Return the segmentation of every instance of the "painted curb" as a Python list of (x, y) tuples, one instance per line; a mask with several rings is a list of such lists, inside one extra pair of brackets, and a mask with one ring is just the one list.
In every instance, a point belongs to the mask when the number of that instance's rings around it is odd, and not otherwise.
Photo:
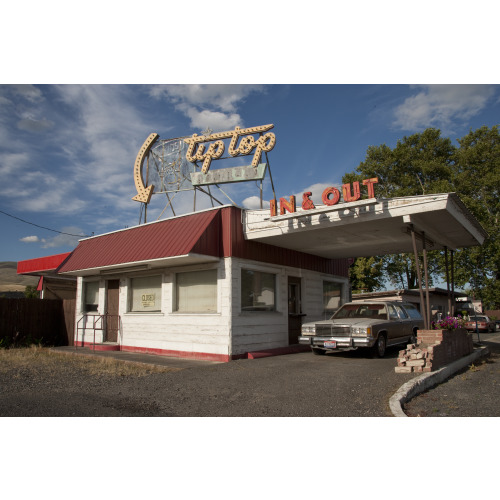
[(474, 352), (467, 356), (459, 359), (446, 366), (434, 372), (422, 374), (406, 383), (389, 399), (389, 406), (394, 417), (408, 417), (402, 409), (402, 405), (417, 395), (434, 386), (441, 383), (455, 373), (459, 371), (475, 361), (480, 357), (488, 355), (490, 351), (487, 347), (481, 347), (474, 350)]

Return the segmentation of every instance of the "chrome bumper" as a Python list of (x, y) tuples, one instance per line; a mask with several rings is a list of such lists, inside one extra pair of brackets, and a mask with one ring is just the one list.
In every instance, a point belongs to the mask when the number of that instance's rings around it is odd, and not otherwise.
[[(376, 339), (369, 337), (340, 337), (330, 336), (326, 337), (312, 336), (299, 336), (299, 344), (308, 345), (319, 348), (334, 350), (350, 349), (361, 347), (372, 347), (375, 343)], [(325, 341), (335, 341), (337, 346), (336, 349), (333, 349), (329, 347), (324, 347)]]

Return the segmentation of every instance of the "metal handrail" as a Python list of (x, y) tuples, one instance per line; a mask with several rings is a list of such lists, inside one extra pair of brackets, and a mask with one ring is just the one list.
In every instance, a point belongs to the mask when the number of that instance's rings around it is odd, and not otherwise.
[[(92, 323), (93, 337), (93, 348), (94, 352), (96, 343), (95, 340), (96, 330), (104, 331), (105, 329), (103, 323), (104, 318), (114, 317), (118, 317), (118, 333), (121, 340), (122, 333), (122, 323), (120, 315), (115, 315), (106, 313), (99, 315), (91, 315), (93, 319)], [(77, 321), (77, 338), (75, 344), (75, 350), (78, 345), (78, 334), (80, 330), (84, 331), (88, 329), (86, 325), (87, 325), (87, 319), (89, 315), (85, 314)], [(84, 335), (82, 332), (82, 347), (84, 347)], [(80, 328), (80, 323), (84, 320), (85, 326)], [(101, 321), (99, 329), (98, 322)], [(118, 334), (117, 337), (118, 340)]]

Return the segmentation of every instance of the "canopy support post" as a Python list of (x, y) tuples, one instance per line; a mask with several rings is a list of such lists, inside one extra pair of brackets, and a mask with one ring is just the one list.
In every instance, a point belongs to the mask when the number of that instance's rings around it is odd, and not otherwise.
[(430, 300), (429, 295), (428, 272), (427, 256), (426, 241), (425, 234), (426, 233), (422, 232), (423, 246), (423, 258), (424, 268), (426, 299), (427, 328), (430, 328), (431, 323), (431, 319)]
[(452, 303), (451, 310), (451, 316), (455, 317), (455, 298), (454, 277), (454, 252), (455, 251), (451, 250), (451, 305)]
[(447, 304), (448, 302), (447, 316), (451, 314), (451, 298), (450, 285), (449, 272), (448, 251), (448, 247), (444, 246), (445, 254), (445, 264), (447, 295)]
[(415, 263), (417, 272), (417, 276), (419, 288), (420, 300), (420, 306), (421, 310), (420, 311), (424, 321), (424, 330), (429, 328), (427, 321), (427, 316), (422, 287), (422, 280), (420, 266), (419, 261), (419, 257), (417, 248), (415, 232), (414, 228), (412, 224), (410, 224), (410, 229), (413, 247), (415, 259)]

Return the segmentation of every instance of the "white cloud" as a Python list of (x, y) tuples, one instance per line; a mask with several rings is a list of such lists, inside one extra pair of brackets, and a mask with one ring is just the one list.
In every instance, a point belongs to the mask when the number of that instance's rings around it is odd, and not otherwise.
[[(85, 237), (83, 231), (79, 227), (73, 226), (67, 226), (63, 227), (61, 231), (68, 234), (58, 234), (51, 238), (41, 238), (42, 248), (69, 247), (76, 247), (79, 240)], [(71, 236), (74, 235), (78, 235), (80, 234), (83, 236)]]
[[(0, 154), (0, 176), (6, 176), (1, 180), (6, 183), (9, 181), (8, 176), (15, 174), (18, 169), (29, 163), (30, 155), (24, 151), (23, 153), (8, 153)], [(11, 184), (13, 179), (10, 179)]]
[(150, 90), (150, 95), (156, 98), (164, 98), (170, 101), (175, 105), (177, 110), (181, 112), (190, 119), (191, 128), (203, 130), (208, 126), (214, 131), (230, 130), (237, 125), (243, 125), (241, 116), (236, 112), (240, 104), (252, 93), (265, 91), (265, 85), (155, 85)]
[(8, 86), (13, 93), (24, 98), (29, 101), (33, 103), (43, 100), (43, 95), (40, 89), (34, 85), (26, 84), (16, 84)]
[(42, 132), (49, 129), (53, 127), (54, 123), (44, 118), (40, 119), (36, 119), (33, 117), (28, 117), (22, 119), (18, 121), (17, 126), (19, 129), (31, 132)]
[(19, 241), (27, 243), (35, 243), (40, 241), (38, 237), (39, 236), (25, 236), (27, 237), (20, 238)]
[(240, 102), (253, 92), (261, 92), (265, 90), (265, 85), (213, 84), (215, 85), (200, 84), (198, 85), (154, 85), (150, 90), (150, 95), (157, 98), (165, 97), (177, 104), (185, 104), (202, 107), (209, 106), (215, 109), (230, 113), (235, 112)]
[(234, 113), (228, 114), (216, 111), (205, 110), (199, 111), (195, 108), (191, 107), (186, 110), (186, 114), (191, 120), (190, 126), (201, 131), (205, 130), (208, 127), (215, 132), (221, 131), (230, 130), (243, 122), (239, 114)]
[(419, 91), (414, 95), (406, 99), (403, 104), (395, 109), (395, 125), (404, 130), (413, 130), (430, 127), (442, 128), (447, 132), (454, 120), (464, 121), (479, 113), (486, 105), (488, 101), (495, 94), (495, 87), (488, 85), (423, 85), (414, 87)]
[(88, 208), (90, 200), (101, 199), (112, 212), (134, 209), (136, 205), (131, 199), (134, 194), (133, 177), (133, 163), (142, 142), (151, 130), (151, 125), (145, 124), (145, 116), (136, 105), (137, 95), (137, 87), (102, 85), (60, 85), (51, 88), (68, 112), (62, 122), (58, 124), (53, 136), (57, 135), (56, 146), (64, 158), (56, 178), (44, 181), (47, 186), (45, 195), (36, 195), (25, 204), (27, 209), (49, 210), (53, 207), (74, 213)]
[[(260, 197), (256, 196), (250, 196), (242, 201), (242, 206), (247, 209), (252, 210), (259, 209), (261, 208), (260, 203)], [(269, 201), (263, 200), (263, 208), (268, 208), (271, 206), (270, 205)]]
[[(11, 199), (24, 210), (39, 212), (43, 211), (48, 212), (63, 212), (68, 214), (80, 212), (86, 207), (88, 202), (81, 200), (74, 193), (75, 187), (75, 183), (73, 179), (37, 170), (29, 171), (24, 171), (18, 170), (11, 178), (11, 182), (6, 182), (0, 185), (0, 195)], [(14, 158), (14, 162), (23, 160), (23, 158)], [(0, 173), (6, 173), (2, 168), (0, 168)]]

